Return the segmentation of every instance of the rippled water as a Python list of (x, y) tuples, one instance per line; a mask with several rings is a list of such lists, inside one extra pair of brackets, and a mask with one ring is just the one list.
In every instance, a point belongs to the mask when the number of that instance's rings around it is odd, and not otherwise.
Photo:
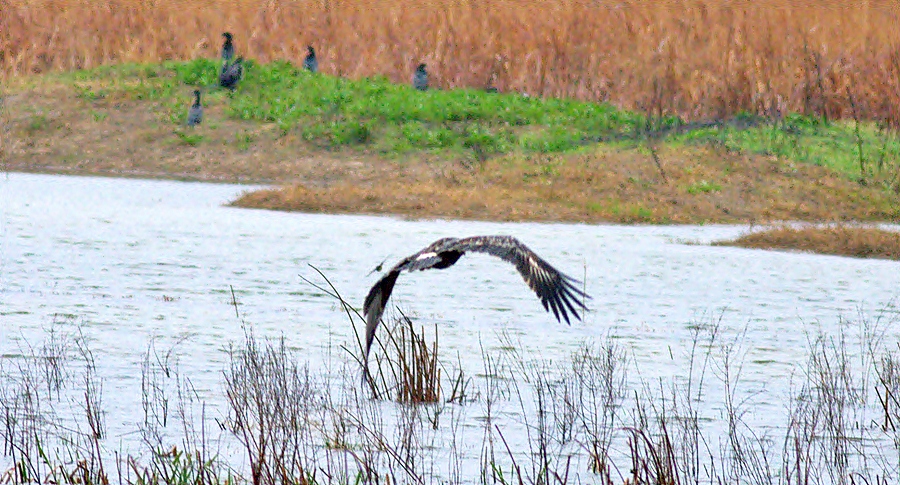
[[(481, 346), (499, 346), (497, 332), (503, 329), (520, 341), (526, 355), (563, 361), (583, 342), (612, 336), (629, 349), (637, 373), (649, 382), (681, 371), (691, 347), (693, 325), (721, 320), (724, 339), (740, 339), (744, 360), (741, 388), (758, 402), (756, 422), (783, 414), (792, 370), (805, 359), (811, 333), (839, 334), (842, 321), (891, 309), (900, 289), (900, 266), (897, 262), (709, 246), (702, 243), (734, 237), (747, 229), (740, 226), (640, 226), (413, 221), (388, 217), (284, 213), (223, 207), (249, 186), (22, 174), (3, 174), (0, 187), (0, 354), (13, 361), (27, 342), (39, 342), (55, 322), (76, 320), (92, 344), (103, 381), (111, 437), (125, 443), (139, 418), (140, 362), (151, 339), (163, 346), (180, 342), (182, 371), (191, 377), (204, 399), (219, 400), (226, 344), (242, 339), (241, 320), (251, 325), (258, 337), (285, 337), (288, 345), (315, 365), (337, 346), (352, 341), (348, 320), (334, 301), (299, 278), (318, 279), (308, 263), (322, 270), (343, 295), (358, 306), (378, 275), (365, 275), (387, 257), (386, 266), (441, 237), (507, 233), (517, 237), (561, 270), (584, 281), (591, 299), (585, 321), (561, 325), (548, 315), (511, 266), (488, 256), (470, 255), (448, 270), (402, 275), (392, 300), (420, 322), (440, 325), (441, 354), (465, 356), (462, 363), (473, 375), (482, 369)], [(241, 319), (235, 316), (230, 288), (240, 304)], [(897, 339), (898, 327), (887, 327), (888, 338)]]

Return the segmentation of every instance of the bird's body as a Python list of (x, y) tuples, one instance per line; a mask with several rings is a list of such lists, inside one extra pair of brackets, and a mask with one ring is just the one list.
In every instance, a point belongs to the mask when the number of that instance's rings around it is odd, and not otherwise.
[(311, 46), (307, 46), (307, 50), (308, 52), (304, 60), (304, 69), (305, 69), (313, 73), (317, 72), (318, 64), (316, 54), (314, 48)]
[(461, 239), (453, 238), (444, 238), (436, 241), (424, 249), (400, 261), (371, 288), (365, 300), (363, 312), (366, 317), (366, 335), (365, 364), (367, 369), (368, 356), (374, 337), (375, 332), (400, 272), (431, 269), (445, 269), (456, 263), (462, 255), (468, 252), (479, 252), (493, 255), (513, 264), (531, 289), (535, 292), (548, 312), (552, 311), (558, 321), (563, 319), (569, 324), (569, 313), (580, 320), (578, 309), (586, 309), (582, 300), (589, 297), (576, 286), (577, 281), (557, 270), (514, 237), (508, 236), (476, 236)]
[(415, 89), (422, 91), (426, 91), (429, 86), (428, 75), (425, 64), (423, 62), (417, 66), (413, 78), (413, 85)]
[(190, 126), (194, 126), (202, 123), (203, 111), (200, 99), (200, 91), (196, 89), (193, 93), (194, 97), (194, 102), (189, 109), (187, 123)]
[(228, 62), (233, 58), (234, 54), (234, 47), (232, 41), (232, 34), (228, 32), (224, 32), (222, 35), (225, 39), (222, 48), (221, 53), (221, 57), (223, 61)]
[(232, 90), (234, 90), (242, 77), (243, 69), (242, 65), (243, 61), (243, 57), (238, 57), (234, 63), (226, 62), (222, 67), (219, 77), (219, 82), (220, 86)]

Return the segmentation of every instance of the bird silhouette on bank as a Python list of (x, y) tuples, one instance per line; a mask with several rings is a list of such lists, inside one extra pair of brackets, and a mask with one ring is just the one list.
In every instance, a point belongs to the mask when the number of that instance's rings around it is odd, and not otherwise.
[(225, 31), (222, 35), (225, 39), (222, 46), (221, 55), (222, 60), (226, 62), (230, 61), (234, 55), (234, 47), (232, 41), (233, 38), (231, 33)]
[(232, 63), (226, 62), (222, 67), (219, 77), (219, 83), (221, 87), (227, 88), (233, 91), (242, 77), (243, 71), (242, 65), (243, 61), (243, 57), (239, 57)]
[(201, 94), (200, 90), (193, 90), (194, 101), (188, 112), (187, 124), (190, 126), (195, 126), (201, 123), (203, 115), (203, 111), (200, 98)]
[(304, 60), (303, 67), (308, 71), (313, 73), (317, 72), (318, 64), (316, 54), (314, 48), (311, 46), (307, 46), (307, 54)]
[(413, 85), (415, 89), (422, 91), (428, 90), (429, 84), (428, 78), (428, 74), (426, 68), (426, 64), (422, 63), (417, 66), (413, 78)]
[(553, 313), (557, 320), (570, 323), (569, 314), (580, 320), (579, 309), (586, 309), (583, 300), (590, 297), (577, 287), (578, 281), (560, 272), (515, 238), (510, 236), (476, 236), (461, 239), (447, 238), (440, 239), (418, 252), (401, 260), (371, 288), (365, 299), (363, 311), (366, 318), (366, 337), (364, 361), (364, 370), (368, 375), (368, 357), (376, 330), (400, 272), (433, 269), (444, 269), (454, 265), (465, 252), (477, 252), (490, 254), (514, 265), (530, 288), (536, 293), (546, 311)]

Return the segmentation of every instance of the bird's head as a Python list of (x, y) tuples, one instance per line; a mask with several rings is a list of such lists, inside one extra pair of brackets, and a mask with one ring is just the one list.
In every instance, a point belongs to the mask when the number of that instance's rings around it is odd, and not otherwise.
[(308, 55), (312, 55), (313, 56), (315, 55), (315, 51), (313, 47), (310, 45), (307, 46)]
[(417, 66), (416, 70), (419, 72), (425, 72), (426, 68), (426, 64), (425, 63), (421, 63)]
[(232, 34), (229, 32), (225, 32), (221, 34), (226, 40), (227, 41), (231, 41), (232, 39)]
[(193, 91), (193, 95), (198, 98), (200, 98), (199, 97), (201, 93), (199, 89), (196, 89)]

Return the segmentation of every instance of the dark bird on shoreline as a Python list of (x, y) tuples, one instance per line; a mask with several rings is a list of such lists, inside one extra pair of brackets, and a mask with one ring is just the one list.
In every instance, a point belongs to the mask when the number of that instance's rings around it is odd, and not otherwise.
[(315, 51), (312, 46), (307, 46), (307, 54), (304, 60), (303, 66), (307, 70), (313, 73), (317, 72), (318, 64)]
[(222, 35), (225, 39), (222, 46), (221, 55), (222, 60), (228, 62), (233, 58), (234, 54), (234, 47), (232, 41), (232, 34), (228, 32), (224, 32)]
[(426, 64), (422, 63), (417, 66), (413, 78), (413, 85), (415, 89), (422, 91), (426, 91), (429, 87), (428, 78), (428, 74), (426, 70)]
[(189, 109), (187, 123), (190, 126), (194, 126), (202, 123), (203, 111), (200, 99), (201, 94), (199, 90), (194, 90), (193, 93), (194, 98), (194, 102)]
[(396, 281), (401, 272), (431, 269), (444, 269), (454, 265), (465, 252), (479, 252), (496, 256), (514, 265), (530, 288), (537, 294), (547, 312), (552, 312), (558, 321), (564, 320), (570, 324), (569, 313), (580, 321), (579, 309), (586, 309), (583, 300), (590, 297), (576, 286), (578, 281), (560, 272), (515, 238), (510, 236), (476, 236), (461, 239), (449, 238), (439, 239), (424, 249), (400, 261), (370, 289), (364, 303), (363, 313), (366, 317), (366, 338), (364, 362), (364, 370), (368, 374), (368, 357), (375, 333)]
[(238, 82), (241, 80), (243, 71), (242, 65), (243, 61), (243, 57), (238, 57), (235, 62), (230, 64), (227, 61), (222, 67), (219, 77), (219, 82), (220, 86), (232, 90), (236, 88)]

